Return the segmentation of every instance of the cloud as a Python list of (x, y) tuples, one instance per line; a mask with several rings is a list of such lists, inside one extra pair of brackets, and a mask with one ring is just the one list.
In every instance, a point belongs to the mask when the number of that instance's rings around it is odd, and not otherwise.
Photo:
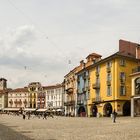
[(13, 56), (15, 56), (21, 54), (28, 53), (27, 48), (31, 46), (36, 39), (36, 32), (34, 26), (27, 25), (23, 25), (23, 26), (18, 27), (14, 29), (10, 29), (5, 33), (7, 34), (2, 36), (4, 37), (1, 37), (0, 42), (1, 47), (2, 45), (3, 51), (2, 50), (1, 55), (5, 56), (6, 54), (7, 56), (7, 52)]

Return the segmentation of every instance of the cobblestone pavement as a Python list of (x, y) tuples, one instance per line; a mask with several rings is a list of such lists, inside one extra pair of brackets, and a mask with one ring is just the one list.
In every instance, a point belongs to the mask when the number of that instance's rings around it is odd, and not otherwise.
[[(35, 118), (33, 118), (29, 120), (23, 120), (22, 117), (16, 116), (0, 115), (0, 140), (16, 140), (16, 137), (20, 137), (17, 140), (31, 139), (36, 140), (140, 140), (140, 118), (138, 117), (134, 118), (126, 117), (118, 117), (116, 123), (113, 123), (111, 118), (75, 118), (61, 117), (49, 118), (46, 120)], [(24, 138), (23, 135), (27, 137)], [(5, 136), (9, 136), (8, 138)]]

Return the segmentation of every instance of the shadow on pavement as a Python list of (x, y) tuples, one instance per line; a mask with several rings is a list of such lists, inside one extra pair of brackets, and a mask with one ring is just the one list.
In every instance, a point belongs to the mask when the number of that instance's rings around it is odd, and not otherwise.
[[(0, 124), (0, 140), (33, 140), (35, 139), (28, 138), (28, 137), (21, 134), (22, 133), (31, 133), (31, 131), (21, 131), (21, 133), (15, 131), (10, 128), (11, 127), (13, 126), (9, 126), (9, 127), (2, 124)], [(16, 127), (15, 125), (14, 127)]]

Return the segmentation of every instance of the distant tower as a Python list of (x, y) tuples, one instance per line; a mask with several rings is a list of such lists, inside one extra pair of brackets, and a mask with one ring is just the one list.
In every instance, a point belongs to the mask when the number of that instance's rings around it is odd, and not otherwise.
[(3, 78), (0, 78), (0, 90), (3, 90), (7, 88), (7, 80)]

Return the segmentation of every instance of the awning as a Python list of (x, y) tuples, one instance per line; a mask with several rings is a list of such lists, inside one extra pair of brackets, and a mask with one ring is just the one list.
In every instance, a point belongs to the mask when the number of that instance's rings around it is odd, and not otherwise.
[(25, 108), (24, 111), (36, 111), (36, 108)]
[(39, 109), (35, 111), (39, 112), (44, 112), (48, 110), (46, 109)]
[(2, 110), (7, 111), (19, 111), (21, 109), (19, 108), (5, 108)]
[(56, 111), (60, 112), (64, 110), (61, 109), (57, 109)]

